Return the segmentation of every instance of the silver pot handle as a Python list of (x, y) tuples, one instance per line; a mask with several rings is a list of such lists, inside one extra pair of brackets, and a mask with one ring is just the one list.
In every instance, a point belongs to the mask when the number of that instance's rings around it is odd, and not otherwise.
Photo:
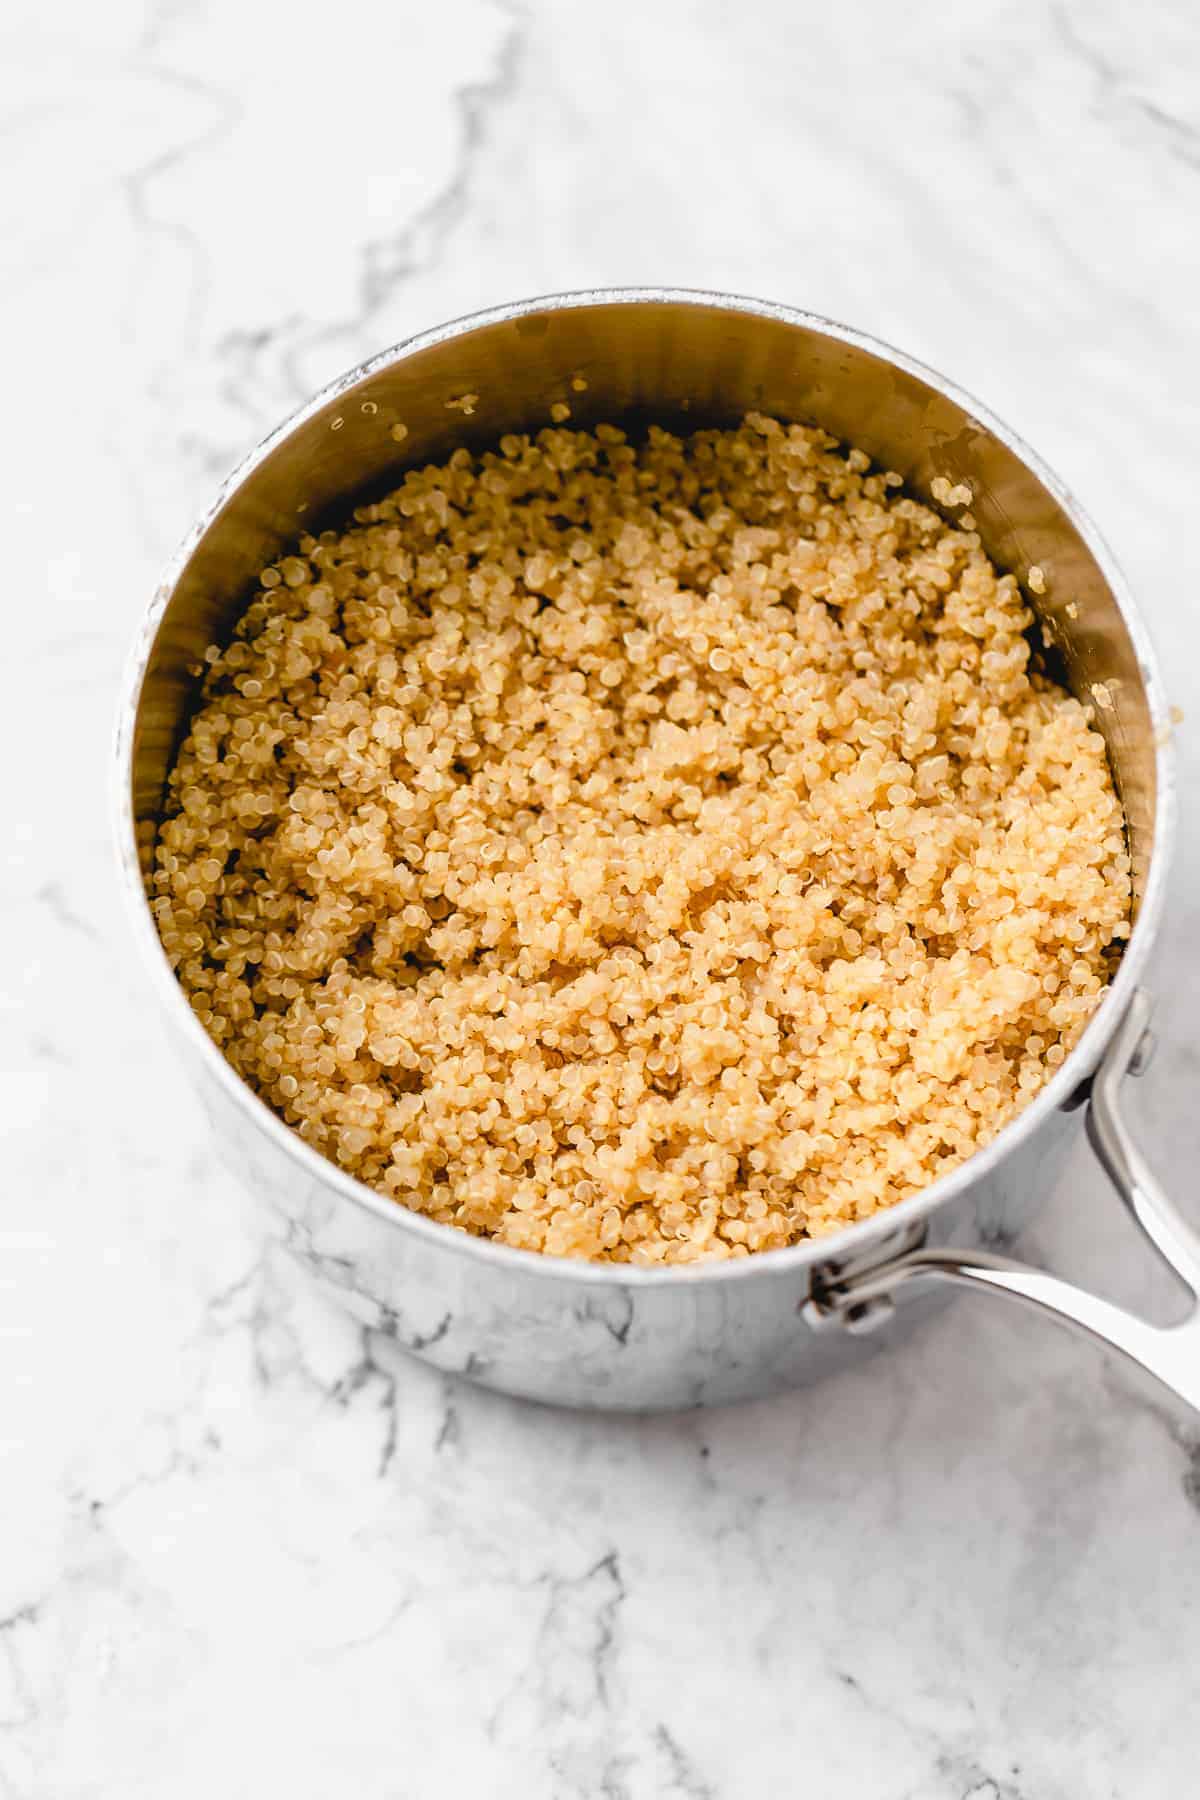
[(915, 1248), (872, 1268), (832, 1274), (814, 1283), (813, 1294), (802, 1311), (810, 1324), (820, 1329), (837, 1323), (852, 1331), (868, 1331), (889, 1314), (894, 1294), (909, 1283), (933, 1278), (1010, 1296), (1116, 1350), (1151, 1375), (1185, 1404), (1200, 1412), (1200, 1238), (1168, 1201), (1132, 1140), (1120, 1108), (1120, 1082), (1145, 1064), (1148, 1039), (1149, 1002), (1139, 989), (1095, 1075), (1087, 1115), (1088, 1135), (1101, 1163), (1133, 1217), (1192, 1297), (1191, 1309), (1182, 1323), (1158, 1327), (1049, 1273), (1004, 1256), (963, 1248)]

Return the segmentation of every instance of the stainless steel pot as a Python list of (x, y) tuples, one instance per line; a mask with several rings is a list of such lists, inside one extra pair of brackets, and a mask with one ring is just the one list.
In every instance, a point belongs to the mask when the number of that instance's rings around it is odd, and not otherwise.
[[(139, 939), (197, 1078), (220, 1143), (240, 1175), (282, 1217), (291, 1248), (338, 1289), (357, 1316), (439, 1367), (539, 1401), (640, 1410), (720, 1402), (779, 1389), (848, 1360), (861, 1333), (882, 1324), (894, 1331), (892, 1296), (920, 1284), (954, 1283), (1014, 1296), (1120, 1350), (1183, 1400), (1200, 1409), (1200, 1242), (1161, 1195), (1121, 1122), (1120, 1083), (1144, 1053), (1147, 1005), (1138, 987), (1159, 918), (1173, 818), (1166, 705), (1142, 624), (1103, 543), (1059, 481), (1004, 427), (938, 375), (859, 333), (782, 307), (721, 295), (673, 290), (618, 290), (559, 296), (500, 308), (444, 326), (378, 356), (333, 384), (266, 440), (236, 471), (168, 569), (141, 630), (123, 703), (119, 734), (119, 846)], [(196, 695), (195, 668), (206, 646), (228, 631), (258, 570), (294, 538), (415, 464), (547, 422), (552, 403), (568, 399), (575, 419), (732, 424), (749, 408), (822, 423), (928, 494), (936, 477), (970, 485), (977, 524), (993, 557), (1025, 578), (1036, 564), (1046, 581), (1038, 612), (1075, 692), (1094, 698), (1129, 822), (1137, 918), (1119, 973), (1077, 1047), (1047, 1087), (987, 1148), (917, 1196), (834, 1237), (725, 1264), (652, 1270), (547, 1259), (468, 1236), (392, 1205), (316, 1154), (238, 1079), (195, 1020), (161, 950), (144, 893), (167, 769)], [(1158, 1329), (1060, 1279), (998, 1253), (1046, 1194), (1066, 1148), (1085, 1126), (1114, 1187), (1194, 1298), (1185, 1324)]]

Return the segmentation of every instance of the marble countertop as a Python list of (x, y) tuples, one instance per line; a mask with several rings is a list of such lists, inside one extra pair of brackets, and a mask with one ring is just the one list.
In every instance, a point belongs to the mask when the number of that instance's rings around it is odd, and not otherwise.
[[(895, 1355), (778, 1402), (646, 1420), (558, 1415), (458, 1385), (371, 1342), (290, 1266), (215, 1155), (129, 944), (110, 865), (104, 755), (122, 658), (161, 564), (237, 455), (315, 386), (376, 348), (473, 307), (547, 289), (646, 281), (754, 292), (859, 324), (946, 370), (1041, 448), (1102, 524), (1144, 604), (1178, 703), (1185, 807), (1176, 876), (1156, 977), (1160, 1054), (1134, 1101), (1157, 1170), (1197, 1218), (1200, 862), (1191, 778), (1199, 773), (1200, 19), (1184, 0), (945, 7), (664, 0), (628, 5), (190, 0), (12, 1), (2, 11), (0, 318), (5, 338), (6, 662), (0, 998), (0, 1794), (7, 1800), (177, 1800), (474, 1795), (513, 1799), (1176, 1800), (1195, 1790), (1200, 1737), (1200, 1425), (1170, 1413), (1084, 1344), (1000, 1307), (960, 1302)], [(1158, 1306), (1167, 1289), (1082, 1153), (1024, 1248), (1127, 1302)]]

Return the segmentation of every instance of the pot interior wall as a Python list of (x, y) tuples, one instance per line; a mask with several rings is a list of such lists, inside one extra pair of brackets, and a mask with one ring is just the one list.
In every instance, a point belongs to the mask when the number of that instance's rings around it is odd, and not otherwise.
[(569, 402), (573, 423), (658, 421), (682, 429), (735, 422), (751, 408), (822, 425), (901, 475), (912, 490), (928, 500), (936, 477), (971, 486), (972, 512), (992, 558), (1023, 580), (1034, 565), (1044, 572), (1046, 594), (1033, 600), (1046, 638), (1075, 693), (1094, 702), (1129, 822), (1137, 892), (1145, 885), (1155, 806), (1154, 727), (1133, 644), (1103, 570), (1057, 499), (1009, 447), (949, 397), (874, 353), (798, 321), (696, 301), (635, 299), (566, 304), (469, 328), (374, 369), (339, 391), (266, 452), (214, 514), (170, 595), (143, 683), (134, 746), (134, 806), (144, 867), (152, 851), (166, 773), (196, 696), (195, 668), (208, 644), (226, 637), (259, 570), (304, 531), (319, 528), (366, 493), (383, 489), (409, 466), (443, 458), (457, 446), (484, 447), (508, 431), (541, 429), (555, 402)]

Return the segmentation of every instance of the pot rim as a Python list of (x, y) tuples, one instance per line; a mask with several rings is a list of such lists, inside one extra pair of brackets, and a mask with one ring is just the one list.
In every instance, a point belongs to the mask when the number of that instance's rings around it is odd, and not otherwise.
[[(395, 1229), (440, 1250), (551, 1281), (615, 1288), (736, 1282), (754, 1276), (790, 1276), (830, 1259), (858, 1260), (876, 1244), (920, 1223), (991, 1173), (1056, 1110), (1067, 1105), (1099, 1062), (1143, 974), (1162, 913), (1174, 830), (1175, 772), (1168, 707), (1154, 651), (1123, 574), (1098, 530), (1068, 488), (1019, 436), (969, 394), (922, 362), (867, 333), (791, 306), (703, 289), (640, 286), (587, 289), (534, 297), (470, 313), (401, 341), (337, 377), (285, 419), (238, 463), (169, 561), (138, 631), (122, 683), (113, 768), (115, 827), (122, 883), (141, 949), (164, 1004), (210, 1074), (235, 1104), (244, 1107), (260, 1132), (294, 1159), (305, 1174)], [(170, 598), (199, 543), (234, 494), (275, 450), (304, 423), (368, 378), (427, 349), (487, 327), (553, 311), (651, 304), (683, 305), (757, 317), (799, 327), (867, 352), (949, 398), (1013, 453), (1055, 498), (1083, 539), (1111, 589), (1133, 645), (1155, 737), (1156, 791), (1153, 838), (1144, 894), (1117, 973), (1071, 1054), (1045, 1087), (984, 1147), (918, 1193), (825, 1237), (720, 1261), (650, 1267), (568, 1258), (515, 1248), (426, 1217), (376, 1192), (312, 1148), (238, 1076), (197, 1020), (166, 958), (146, 894), (138, 855), (132, 789), (134, 728), (151, 651)]]

